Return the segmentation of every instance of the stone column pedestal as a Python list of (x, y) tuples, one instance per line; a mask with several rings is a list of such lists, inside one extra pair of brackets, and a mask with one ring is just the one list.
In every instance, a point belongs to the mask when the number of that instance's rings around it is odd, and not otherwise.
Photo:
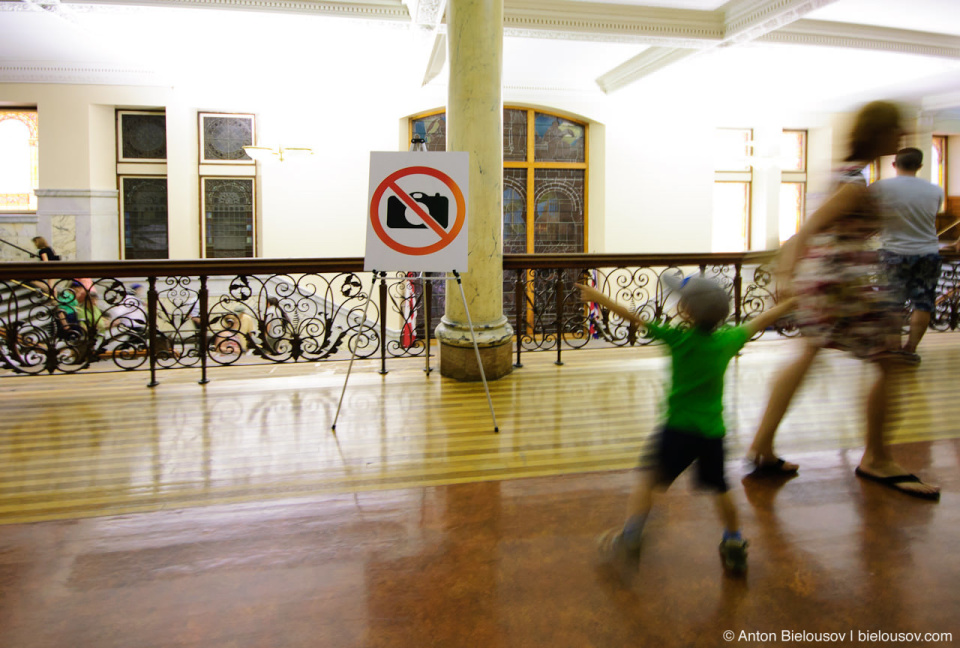
[[(480, 381), (481, 376), (477, 363), (476, 353), (469, 328), (466, 324), (453, 322), (444, 316), (437, 330), (437, 336), (440, 341), (440, 369), (441, 375), (465, 382)], [(485, 376), (488, 381), (500, 378), (510, 373), (513, 367), (512, 329), (504, 318), (500, 321), (480, 326), (475, 323), (475, 333)], [(447, 300), (455, 296), (448, 293)]]

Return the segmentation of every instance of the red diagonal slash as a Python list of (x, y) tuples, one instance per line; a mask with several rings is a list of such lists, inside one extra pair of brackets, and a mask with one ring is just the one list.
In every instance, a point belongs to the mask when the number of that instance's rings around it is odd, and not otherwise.
[(396, 182), (390, 181), (387, 185), (404, 203), (407, 207), (411, 209), (432, 229), (442, 238), (446, 237), (447, 231), (416, 201), (396, 184)]

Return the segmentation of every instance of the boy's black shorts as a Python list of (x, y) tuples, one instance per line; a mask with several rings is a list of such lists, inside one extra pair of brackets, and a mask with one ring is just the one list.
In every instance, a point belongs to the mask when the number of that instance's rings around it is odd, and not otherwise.
[(700, 486), (714, 490), (719, 493), (725, 493), (728, 489), (724, 473), (724, 464), (725, 458), (723, 438), (706, 438), (701, 435), (665, 427), (657, 434), (655, 460), (656, 480), (659, 485), (666, 488), (695, 461), (697, 462), (697, 482)]

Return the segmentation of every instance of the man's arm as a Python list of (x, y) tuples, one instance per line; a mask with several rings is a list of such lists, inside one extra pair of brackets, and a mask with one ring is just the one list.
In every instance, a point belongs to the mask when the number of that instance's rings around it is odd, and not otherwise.
[(581, 284), (575, 284), (581, 293), (581, 300), (588, 302), (595, 302), (604, 306), (624, 319), (632, 322), (645, 329), (645, 322), (636, 314), (605, 295), (594, 288)]
[(760, 331), (761, 331), (774, 324), (795, 306), (796, 298), (791, 297), (772, 308), (762, 313), (744, 325), (748, 330), (751, 336)]

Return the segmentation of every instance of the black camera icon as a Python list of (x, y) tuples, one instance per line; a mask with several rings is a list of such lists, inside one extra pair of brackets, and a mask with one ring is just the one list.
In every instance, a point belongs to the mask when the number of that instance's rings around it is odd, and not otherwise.
[[(449, 199), (438, 193), (431, 196), (421, 192), (412, 192), (410, 195), (415, 201), (425, 206), (427, 212), (442, 228), (447, 229), (448, 223)], [(389, 196), (387, 203), (387, 212), (386, 227), (396, 229), (423, 229), (428, 226), (423, 223), (412, 223), (406, 219), (406, 205), (397, 196)]]

